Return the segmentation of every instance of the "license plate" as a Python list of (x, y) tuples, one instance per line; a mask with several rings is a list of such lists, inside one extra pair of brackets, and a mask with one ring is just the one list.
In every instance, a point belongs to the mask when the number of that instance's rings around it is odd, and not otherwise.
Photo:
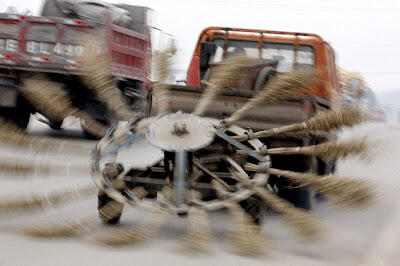
[(12, 107), (16, 107), (17, 101), (17, 92), (15, 88), (1, 87), (0, 88), (0, 107), (8, 107), (8, 108)]

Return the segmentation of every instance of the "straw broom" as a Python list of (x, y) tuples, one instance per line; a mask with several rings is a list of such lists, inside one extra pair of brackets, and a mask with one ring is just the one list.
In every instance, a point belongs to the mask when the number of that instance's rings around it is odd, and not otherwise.
[[(260, 138), (269, 137), (281, 134), (303, 131), (303, 130), (311, 132), (312, 131), (328, 131), (340, 129), (343, 127), (350, 127), (365, 121), (365, 117), (358, 108), (344, 108), (335, 112), (334, 110), (327, 111), (304, 122), (298, 123), (262, 131), (254, 133), (254, 138)], [(244, 141), (249, 139), (249, 135), (245, 134), (240, 136), (234, 136), (233, 138), (239, 141)]]
[(299, 236), (305, 240), (312, 240), (316, 239), (320, 236), (321, 232), (321, 225), (319, 221), (310, 214), (303, 210), (295, 207), (288, 202), (271, 193), (264, 188), (258, 187), (253, 188), (253, 189), (259, 197), (267, 203), (270, 207), (276, 211), (281, 214), (286, 221), (289, 227), (293, 229)]
[(15, 175), (29, 175), (33, 174), (38, 175), (49, 175), (52, 173), (57, 173), (58, 175), (62, 175), (66, 174), (70, 175), (83, 174), (89, 174), (89, 167), (85, 167), (71, 166), (71, 164), (65, 165), (42, 165), (21, 163), (17, 160), (12, 162), (8, 160), (6, 161), (0, 158), (0, 172), (3, 172)]
[(209, 218), (207, 212), (203, 209), (199, 207), (190, 207), (188, 211), (188, 230), (185, 236), (182, 240), (182, 244), (185, 250), (197, 252), (205, 251), (208, 247), (208, 245), (212, 239), (210, 229)]
[(153, 102), (157, 109), (158, 113), (163, 113), (168, 111), (169, 107), (169, 85), (167, 84), (169, 76), (171, 72), (170, 66), (171, 68), (171, 59), (172, 55), (167, 51), (163, 51), (158, 54), (156, 60), (157, 58), (157, 67), (156, 72), (158, 81), (153, 84)]
[(330, 175), (321, 176), (310, 173), (301, 173), (270, 168), (266, 170), (262, 170), (256, 165), (248, 163), (243, 167), (249, 171), (264, 172), (282, 177), (291, 181), (298, 186), (307, 186), (324, 196), (333, 200), (338, 206), (353, 207), (360, 207), (368, 205), (372, 201), (373, 196), (371, 188), (367, 182), (360, 180), (351, 179), (338, 176)]
[(316, 156), (325, 159), (336, 160), (350, 156), (355, 155), (359, 155), (366, 156), (368, 149), (368, 143), (366, 138), (361, 138), (359, 139), (352, 139), (344, 141), (325, 142), (321, 144), (302, 147), (287, 147), (268, 149), (261, 152), (264, 155), (294, 155), (298, 154), (305, 155)]
[[(91, 215), (86, 217), (81, 218), (74, 221), (67, 221), (62, 223), (56, 224), (49, 224), (36, 226), (22, 230), (22, 233), (34, 237), (69, 237), (81, 233), (85, 232), (92, 231), (100, 224), (98, 222), (99, 218), (95, 215)], [(107, 217), (110, 219), (112, 219), (121, 213), (121, 203), (116, 201), (110, 201), (102, 207), (99, 211), (100, 217)], [(140, 198), (145, 197), (144, 190), (141, 186), (136, 188), (131, 191), (136, 194)]]
[[(261, 246), (266, 246), (262, 244), (265, 242), (261, 240), (258, 226), (253, 222), (249, 216), (240, 205), (236, 202), (226, 202), (225, 205), (235, 224), (235, 229), (233, 233), (232, 242), (238, 252), (244, 255), (257, 255), (261, 253)], [(213, 180), (212, 183), (216, 192), (220, 195), (226, 192), (225, 188), (220, 184), (217, 181)]]
[(70, 98), (66, 92), (61, 88), (61, 84), (48, 80), (43, 75), (37, 74), (32, 77), (24, 79), (24, 88), (22, 92), (26, 99), (46, 116), (58, 121), (61, 121), (68, 116), (75, 116), (85, 121), (84, 126), (90, 133), (99, 137), (103, 137), (107, 129), (107, 128), (93, 119), (87, 114), (72, 105)]
[[(367, 157), (368, 152), (369, 144), (366, 137), (358, 139), (351, 139), (343, 141), (339, 141), (327, 142), (320, 144), (301, 147), (285, 147), (266, 149), (262, 149), (260, 152), (261, 155), (303, 155), (316, 156), (325, 159), (336, 160), (350, 156), (359, 155), (363, 157)], [(247, 152), (238, 149), (237, 154), (240, 155), (245, 155)]]
[[(321, 225), (319, 221), (310, 214), (303, 210), (295, 207), (290, 203), (284, 200), (273, 194), (265, 188), (261, 187), (252, 187), (251, 189), (267, 204), (273, 209), (277, 212), (281, 214), (286, 221), (289, 227), (291, 227), (299, 236), (305, 240), (312, 240), (316, 239), (320, 236), (321, 232)], [(244, 172), (241, 173), (232, 171), (236, 178), (241, 182), (248, 183), (250, 180), (248, 175)], [(246, 164), (251, 167), (251, 164)]]
[(0, 118), (0, 142), (9, 145), (15, 145), (23, 148), (32, 150), (36, 152), (65, 152), (69, 153), (86, 155), (90, 154), (90, 147), (86, 147), (81, 144), (72, 141), (64, 140), (60, 140), (55, 138), (45, 137), (31, 136), (27, 135), (24, 131), (14, 124), (6, 121)]
[(194, 114), (199, 115), (203, 115), (205, 111), (209, 105), (215, 98), (219, 94), (221, 90), (225, 88), (229, 88), (234, 85), (237, 81), (241, 79), (244, 73), (246, 74), (246, 70), (249, 69), (251, 62), (254, 60), (244, 56), (237, 56), (228, 58), (217, 65), (212, 73), (211, 78), (209, 82), (203, 80), (203, 84), (206, 85), (205, 90), (202, 95), (199, 102), (194, 110)]
[(84, 83), (100, 100), (110, 107), (110, 108), (120, 120), (128, 120), (134, 113), (123, 101), (120, 93), (115, 86), (115, 79), (110, 71), (110, 63), (104, 53), (99, 55), (94, 52), (92, 48), (99, 46), (99, 42), (93, 40), (89, 40), (85, 47), (85, 54), (82, 60), (83, 62), (81, 70), (85, 73), (82, 77)]
[(0, 213), (7, 213), (11, 211), (19, 211), (35, 209), (40, 209), (44, 207), (52, 206), (56, 206), (74, 200), (87, 198), (97, 192), (97, 188), (96, 188), (91, 185), (84, 187), (79, 187), (72, 189), (66, 190), (59, 192), (55, 192), (40, 196), (22, 197), (11, 200), (4, 200), (0, 202)]
[(302, 72), (293, 72), (291, 73), (277, 74), (264, 86), (256, 96), (252, 98), (243, 106), (238, 110), (231, 115), (228, 119), (223, 120), (224, 125), (230, 125), (238, 121), (246, 115), (250, 111), (256, 108), (262, 104), (268, 103), (270, 104), (279, 102), (287, 95), (300, 93), (305, 91), (311, 86), (312, 75)]
[(131, 244), (135, 243), (139, 241), (143, 241), (148, 239), (159, 231), (161, 227), (165, 222), (168, 216), (167, 212), (157, 207), (151, 214), (146, 217), (142, 225), (126, 228), (116, 229), (112, 229), (102, 234), (98, 239), (101, 242), (105, 244), (114, 246)]
[(71, 222), (56, 223), (52, 223), (43, 225), (36, 226), (31, 228), (26, 228), (21, 231), (22, 234), (27, 235), (33, 237), (45, 238), (46, 237), (70, 237), (83, 232), (92, 230), (97, 223), (99, 219), (95, 216), (89, 216), (87, 217), (81, 218)]

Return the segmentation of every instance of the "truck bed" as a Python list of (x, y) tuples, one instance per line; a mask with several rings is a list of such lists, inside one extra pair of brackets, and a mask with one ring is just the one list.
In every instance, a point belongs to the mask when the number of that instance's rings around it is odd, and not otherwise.
[[(238, 126), (249, 127), (254, 130), (260, 130), (302, 121), (306, 120), (320, 110), (329, 109), (329, 103), (323, 99), (313, 96), (288, 96), (285, 100), (278, 104), (269, 105), (265, 105), (251, 111), (242, 120), (246, 122), (239, 122)], [(254, 91), (227, 89), (221, 93), (207, 109), (205, 116), (212, 117), (220, 119), (228, 116), (247, 102), (250, 98), (254, 96)], [(176, 86), (175, 85), (170, 88), (169, 106), (171, 111), (176, 111), (181, 110), (184, 112), (192, 112), (201, 96), (203, 89), (199, 87)]]
[(81, 58), (84, 52), (84, 45), (88, 39), (98, 37), (104, 45), (100, 48), (102, 52), (106, 53), (110, 60), (110, 69), (115, 76), (143, 81), (147, 80), (147, 53), (150, 39), (148, 35), (137, 32), (112, 24), (110, 19), (106, 24), (97, 24), (81, 20), (73, 19), (38, 17), (31, 17), (7, 14), (0, 14), (0, 68), (20, 70), (76, 74), (80, 74)]

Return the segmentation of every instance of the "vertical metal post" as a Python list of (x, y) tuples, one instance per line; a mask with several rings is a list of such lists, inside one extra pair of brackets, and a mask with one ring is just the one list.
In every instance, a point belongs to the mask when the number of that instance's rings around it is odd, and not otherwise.
[(178, 209), (182, 207), (182, 211), (186, 211), (184, 210), (186, 203), (187, 180), (188, 168), (189, 164), (188, 163), (188, 152), (186, 151), (177, 151), (175, 154), (174, 178), (174, 187), (176, 198), (176, 205)]

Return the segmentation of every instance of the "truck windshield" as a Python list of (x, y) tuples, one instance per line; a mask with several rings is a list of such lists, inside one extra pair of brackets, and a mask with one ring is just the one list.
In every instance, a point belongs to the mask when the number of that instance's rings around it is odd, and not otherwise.
[[(314, 68), (314, 49), (308, 45), (298, 45), (297, 54), (297, 60), (295, 58), (295, 45), (288, 43), (280, 43), (264, 42), (263, 48), (261, 50), (261, 59), (271, 59), (279, 61), (277, 69), (280, 72), (288, 72), (292, 71), (295, 63), (297, 61), (296, 66), (299, 68), (312, 71)], [(258, 41), (229, 40), (226, 55), (228, 57), (236, 55), (245, 55), (252, 58), (260, 58), (259, 45)], [(218, 63), (223, 59), (224, 47), (224, 39), (215, 39), (214, 42), (217, 48), (215, 54), (210, 59), (210, 63)]]

